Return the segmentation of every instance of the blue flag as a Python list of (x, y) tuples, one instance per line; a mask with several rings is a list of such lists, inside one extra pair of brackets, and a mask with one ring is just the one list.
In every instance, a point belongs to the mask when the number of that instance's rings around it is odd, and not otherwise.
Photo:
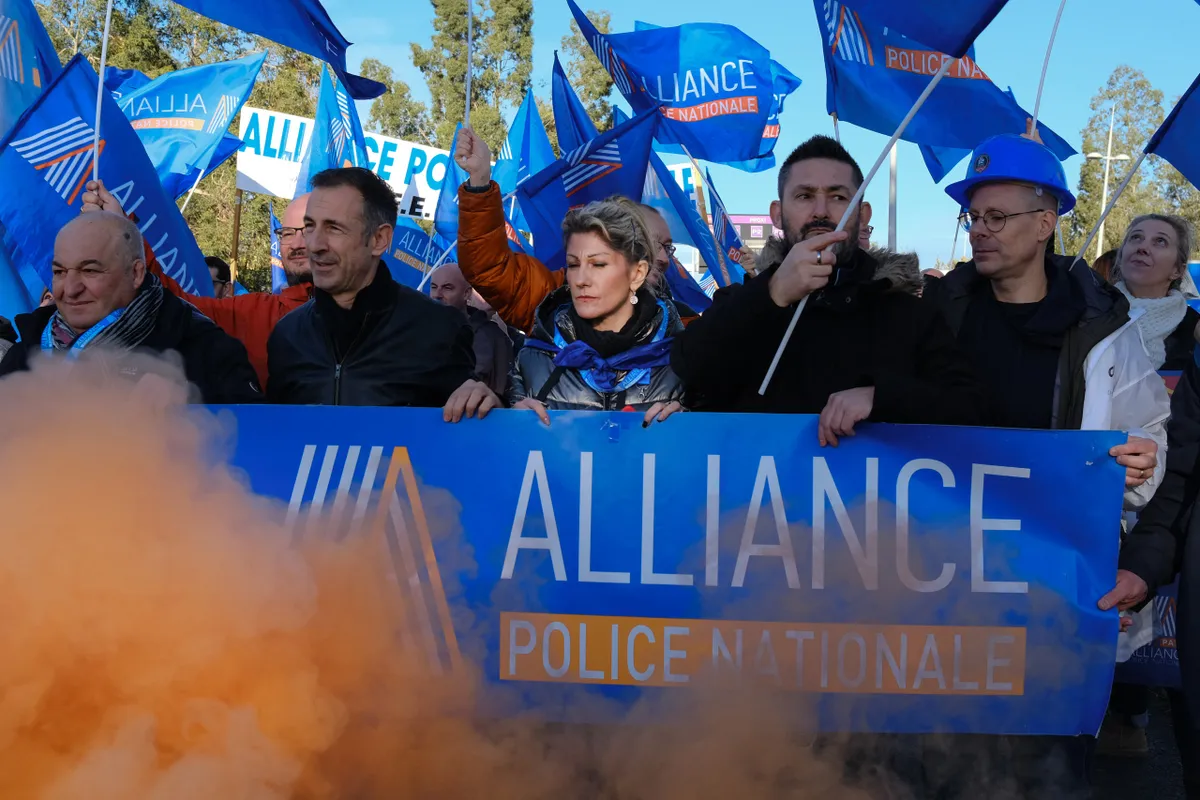
[(617, 34), (601, 34), (573, 0), (567, 1), (585, 38), (636, 115), (651, 109), (660, 109), (663, 119), (657, 139), (682, 144), (693, 157), (721, 163), (746, 161), (761, 158), (763, 135), (774, 104), (774, 86), (770, 55), (766, 49), (735, 27), (721, 24), (697, 23)]
[(717, 290), (716, 281), (709, 270), (706, 270), (699, 282), (700, 287), (709, 298), (713, 296)]
[(493, 170), (493, 178), (498, 184), (502, 193), (506, 195), (512, 193), (520, 182), (547, 167), (555, 161), (554, 152), (538, 110), (534, 94), (530, 88), (517, 113)]
[[(242, 146), (242, 140), (226, 131), (217, 146), (211, 159), (205, 169), (193, 169), (184, 174), (174, 173), (160, 170), (159, 175), (168, 194), (177, 199), (185, 194), (201, 179), (205, 178), (236, 153)], [(119, 103), (124, 95), (135, 91), (150, 83), (151, 79), (139, 70), (107, 67), (105, 71), (105, 87)]]
[(419, 287), (429, 269), (440, 260), (444, 252), (443, 248), (436, 246), (429, 235), (412, 219), (402, 215), (397, 220), (392, 243), (385, 260), (393, 277), (399, 282), (414, 289)]
[(714, 236), (718, 249), (719, 260), (714, 264), (710, 264), (710, 272), (720, 287), (743, 282), (745, 278), (745, 272), (740, 265), (742, 244), (736, 227), (730, 220), (724, 203), (716, 192), (711, 177), (706, 169), (706, 175), (709, 191), (709, 203)]
[(1200, 127), (1200, 97), (1197, 93), (1197, 87), (1200, 83), (1199, 75), (1154, 135), (1144, 149), (1145, 154), (1153, 153), (1165, 159), (1195, 186), (1200, 186), (1200, 154), (1196, 150), (1195, 139)]
[[(923, 160), (935, 183), (941, 182), (957, 165), (971, 153), (972, 149), (920, 145), (919, 147)], [(1048, 128), (1039, 123), (1039, 131), (1050, 135), (1043, 138), (1043, 142), (1063, 161), (1076, 154), (1075, 150), (1064, 140)], [(1013, 102), (1017, 102), (1011, 87), (1004, 91)]]
[[(835, 0), (813, 0), (826, 34), (824, 53), (827, 76), (827, 111), (842, 121), (891, 136), (940, 68), (946, 56), (908, 38)], [(973, 50), (958, 59), (909, 124), (901, 138), (932, 147), (973, 150), (981, 141), (1001, 133), (1024, 133), (1029, 115), (1008, 95), (997, 87), (975, 62)], [(1037, 128), (1044, 143), (1058, 154), (1076, 151), (1041, 122)]]
[(283, 268), (281, 244), (276, 231), (282, 226), (273, 210), (273, 201), (268, 205), (269, 219), (270, 251), (271, 259), (271, 279), (272, 293), (278, 293), (289, 286), (286, 272)]
[(697, 283), (694, 277), (676, 258), (672, 257), (671, 264), (667, 269), (664, 276), (673, 299), (686, 305), (699, 313), (706, 311), (712, 304), (711, 295), (705, 292), (701, 285)]
[[(853, 4), (855, 10), (902, 35), (957, 58), (964, 57), (975, 40), (1006, 4), (1008, 0), (973, 0), (966, 2), (959, 0), (856, 0)], [(836, 6), (840, 3), (820, 0), (828, 5)]]
[[(726, 165), (749, 172), (759, 172), (775, 168), (774, 147), (780, 136), (781, 131), (779, 119), (786, 99), (790, 94), (800, 87), (802, 81), (781, 64), (772, 59), (770, 63), (773, 89), (773, 98), (770, 114), (763, 132), (759, 155), (755, 158), (750, 160), (726, 162)], [(683, 148), (677, 144), (656, 144), (656, 151), (684, 155)], [(656, 25), (635, 20), (635, 31), (657, 29), (661, 27)]]
[[(5, 175), (6, 191), (0, 193), (0, 223), (3, 227), (4, 248), (25, 279), (29, 297), (37, 297), (50, 282), (53, 245), (57, 231), (80, 212), (84, 187), (91, 174), (98, 77), (83, 56), (76, 55), (6, 136), (0, 139), (0, 174)], [(128, 213), (133, 215), (165, 272), (191, 294), (212, 296), (211, 275), (192, 234), (172, 198), (165, 193), (137, 135), (110, 95), (102, 95), (99, 176)]]
[(61, 70), (61, 63), (31, 0), (0, 0), (0, 136), (6, 134), (17, 122), (21, 115), (37, 98), (43, 89)]
[(135, 91), (150, 83), (152, 79), (145, 74), (135, 69), (125, 69), (107, 66), (104, 75), (105, 88), (119, 101), (124, 95)]
[(563, 218), (569, 209), (614, 195), (622, 195), (638, 201), (641, 196), (651, 153), (651, 143), (660, 117), (656, 109), (648, 109), (633, 119), (619, 125), (577, 149), (568, 153), (549, 167), (521, 184), (517, 189), (518, 201), (528, 220), (537, 258), (551, 270), (565, 267), (565, 254), (561, 232)]
[(311, 180), (318, 173), (328, 169), (358, 166), (365, 167), (370, 163), (367, 156), (365, 138), (357, 110), (354, 103), (339, 80), (323, 68), (313, 131), (300, 171), (301, 180), (297, 181), (296, 196), (311, 191)]
[(388, 92), (388, 86), (347, 72), (346, 52), (351, 43), (338, 30), (318, 0), (269, 0), (265, 3), (246, 2), (242, 0), (175, 0), (179, 4), (213, 20), (268, 39), (329, 63), (354, 99), (372, 99)]
[(552, 106), (558, 143), (561, 151), (566, 152), (577, 149), (598, 136), (598, 130), (571, 86), (559, 61), (556, 50), (552, 79)]
[[(695, 206), (678, 186), (660, 156), (650, 152), (650, 163), (643, 189), (642, 202), (656, 209), (665, 220), (671, 232), (673, 244), (689, 244), (697, 249), (705, 263), (715, 263), (716, 255), (715, 243), (708, 228), (700, 217)], [(673, 297), (698, 311), (706, 310), (710, 303), (693, 276), (676, 258), (672, 258), (664, 276)]]
[(201, 177), (211, 171), (213, 161), (227, 134), (227, 129), (249, 96), (266, 56), (264, 51), (235, 60), (194, 67), (167, 73), (131, 91), (123, 91), (118, 104), (138, 134), (168, 193), (174, 198), (190, 190)]

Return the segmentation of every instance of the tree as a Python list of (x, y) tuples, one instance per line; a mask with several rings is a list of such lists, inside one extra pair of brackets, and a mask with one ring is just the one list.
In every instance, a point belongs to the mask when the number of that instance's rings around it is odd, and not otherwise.
[(395, 79), (392, 69), (376, 59), (364, 59), (360, 71), (361, 75), (387, 85), (390, 91), (372, 102), (367, 128), (385, 135), (430, 146), (434, 145), (434, 128), (426, 105), (412, 98), (410, 88), (406, 82)]
[[(478, 11), (473, 0), (474, 47), (472, 57), (471, 101), (471, 125), (494, 152), (498, 152), (506, 136), (505, 112), (519, 105), (528, 87), (532, 56), (532, 0), (480, 0)], [(467, 58), (467, 0), (430, 0), (435, 12), (434, 31), (430, 48), (412, 44), (413, 61), (425, 78), (431, 94), (430, 114), (434, 121), (434, 144), (449, 149), (456, 126), (465, 117)]]
[[(1093, 114), (1082, 133), (1084, 153), (1106, 153), (1111, 112), (1115, 109), (1112, 155), (1129, 154), (1131, 161), (1111, 161), (1109, 184), (1110, 200), (1147, 142), (1164, 118), (1162, 92), (1154, 88), (1141, 71), (1122, 65), (1113, 72), (1104, 88), (1093, 97), (1091, 104)], [(1067, 253), (1077, 254), (1102, 213), (1104, 162), (1099, 159), (1087, 159), (1081, 167), (1075, 212), (1062, 222)], [(1148, 159), (1132, 180), (1106, 220), (1104, 250), (1117, 246), (1130, 221), (1139, 214), (1164, 210), (1153, 163)], [(1095, 256), (1094, 241), (1085, 258)]]
[[(612, 127), (612, 109), (609, 97), (614, 83), (610, 74), (595, 55), (591, 47), (585, 40), (577, 23), (571, 20), (571, 34), (560, 40), (565, 59), (564, 69), (568, 79), (599, 131), (604, 132)], [(608, 11), (593, 12), (586, 11), (588, 18), (602, 34), (610, 31), (611, 17)]]

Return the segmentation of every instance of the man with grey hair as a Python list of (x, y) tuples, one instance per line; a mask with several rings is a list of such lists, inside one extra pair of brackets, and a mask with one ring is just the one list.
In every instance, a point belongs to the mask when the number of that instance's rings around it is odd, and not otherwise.
[[(174, 351), (182, 358), (184, 373), (204, 403), (242, 403), (262, 401), (257, 380), (242, 345), (185, 302), (165, 292), (160, 281), (146, 269), (143, 239), (136, 225), (120, 214), (97, 210), (74, 218), (60, 230), (55, 240), (51, 289), (55, 303), (15, 318), (22, 340), (11, 348), (0, 363), (0, 376), (28, 369), (31, 361), (42, 355), (80, 355), (95, 350), (160, 353)], [(144, 364), (131, 362), (118, 372), (124, 376), (140, 380)]]

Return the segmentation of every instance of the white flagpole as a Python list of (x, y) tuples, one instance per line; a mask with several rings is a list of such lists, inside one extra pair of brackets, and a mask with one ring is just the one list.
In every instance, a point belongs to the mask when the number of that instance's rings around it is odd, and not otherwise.
[(181, 215), (186, 209), (204, 174), (203, 170), (201, 170), (196, 180), (187, 195), (183, 204), (180, 209)]
[(1072, 262), (1071, 269), (1080, 262), (1109, 214), (1145, 159), (1147, 154), (1143, 152), (1132, 166), (1124, 180), (1119, 187), (1081, 247), (1079, 253)]
[(949, 263), (950, 267), (953, 268), (956, 262), (957, 241), (959, 236), (959, 232), (961, 228), (961, 223), (960, 225), (956, 219), (955, 228), (954, 239), (953, 239), (951, 256)]
[(897, 153), (897, 145), (893, 143), (890, 154), (889, 209), (888, 232), (888, 249), (895, 252), (897, 248), (897, 165), (898, 158)]
[[(929, 96), (947, 73), (951, 64), (958, 60), (944, 55), (940, 68), (904, 118), (868, 173), (851, 200), (835, 231), (843, 231), (851, 216), (861, 201), (870, 182), (888, 157), (893, 147)], [(805, 307), (809, 296), (805, 295), (799, 302), (787, 329), (777, 349), (770, 366), (759, 389), (760, 396), (764, 395), (767, 390), (798, 321)]]
[(466, 86), (466, 96), (464, 122), (464, 127), (470, 127), (471, 94), (472, 88), (472, 64), (473, 42), (473, 0), (468, 0), (467, 5), (468, 26), (467, 41), (467, 62), (465, 86)]
[(838, 118), (836, 112), (831, 114), (833, 123), (834, 133), (834, 139), (840, 143), (840, 133), (838, 123)]
[(105, 88), (105, 74), (107, 59), (107, 52), (113, 7), (113, 0), (108, 0), (107, 5), (103, 34), (101, 56), (99, 69), (95, 116), (94, 121), (93, 155), (92, 176), (93, 181), (98, 181), (98, 166), (100, 139), (102, 104)]
[(1032, 120), (1033, 130), (1036, 131), (1043, 91), (1049, 63), (1057, 32), (1067, 0), (1061, 0), (1053, 27), (1045, 56), (1037, 93)]
[(1064, 239), (1061, 228), (1061, 219), (1056, 221), (1056, 231), (1059, 251), (1064, 255), (1066, 254)]

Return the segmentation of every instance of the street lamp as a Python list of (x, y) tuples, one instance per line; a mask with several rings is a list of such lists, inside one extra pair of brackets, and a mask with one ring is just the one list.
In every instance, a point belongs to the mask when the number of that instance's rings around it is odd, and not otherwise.
[[(1097, 152), (1093, 152), (1086, 155), (1087, 160), (1099, 159), (1105, 161), (1101, 210), (1101, 214), (1108, 206), (1108, 192), (1111, 162), (1116, 161), (1131, 161), (1130, 155), (1124, 154), (1112, 155), (1113, 130), (1115, 121), (1115, 105), (1110, 114), (1110, 125), (1107, 143), (1107, 152), (1103, 155)], [(1097, 233), (1096, 260), (1104, 253), (1104, 223), (1102, 219)]]

